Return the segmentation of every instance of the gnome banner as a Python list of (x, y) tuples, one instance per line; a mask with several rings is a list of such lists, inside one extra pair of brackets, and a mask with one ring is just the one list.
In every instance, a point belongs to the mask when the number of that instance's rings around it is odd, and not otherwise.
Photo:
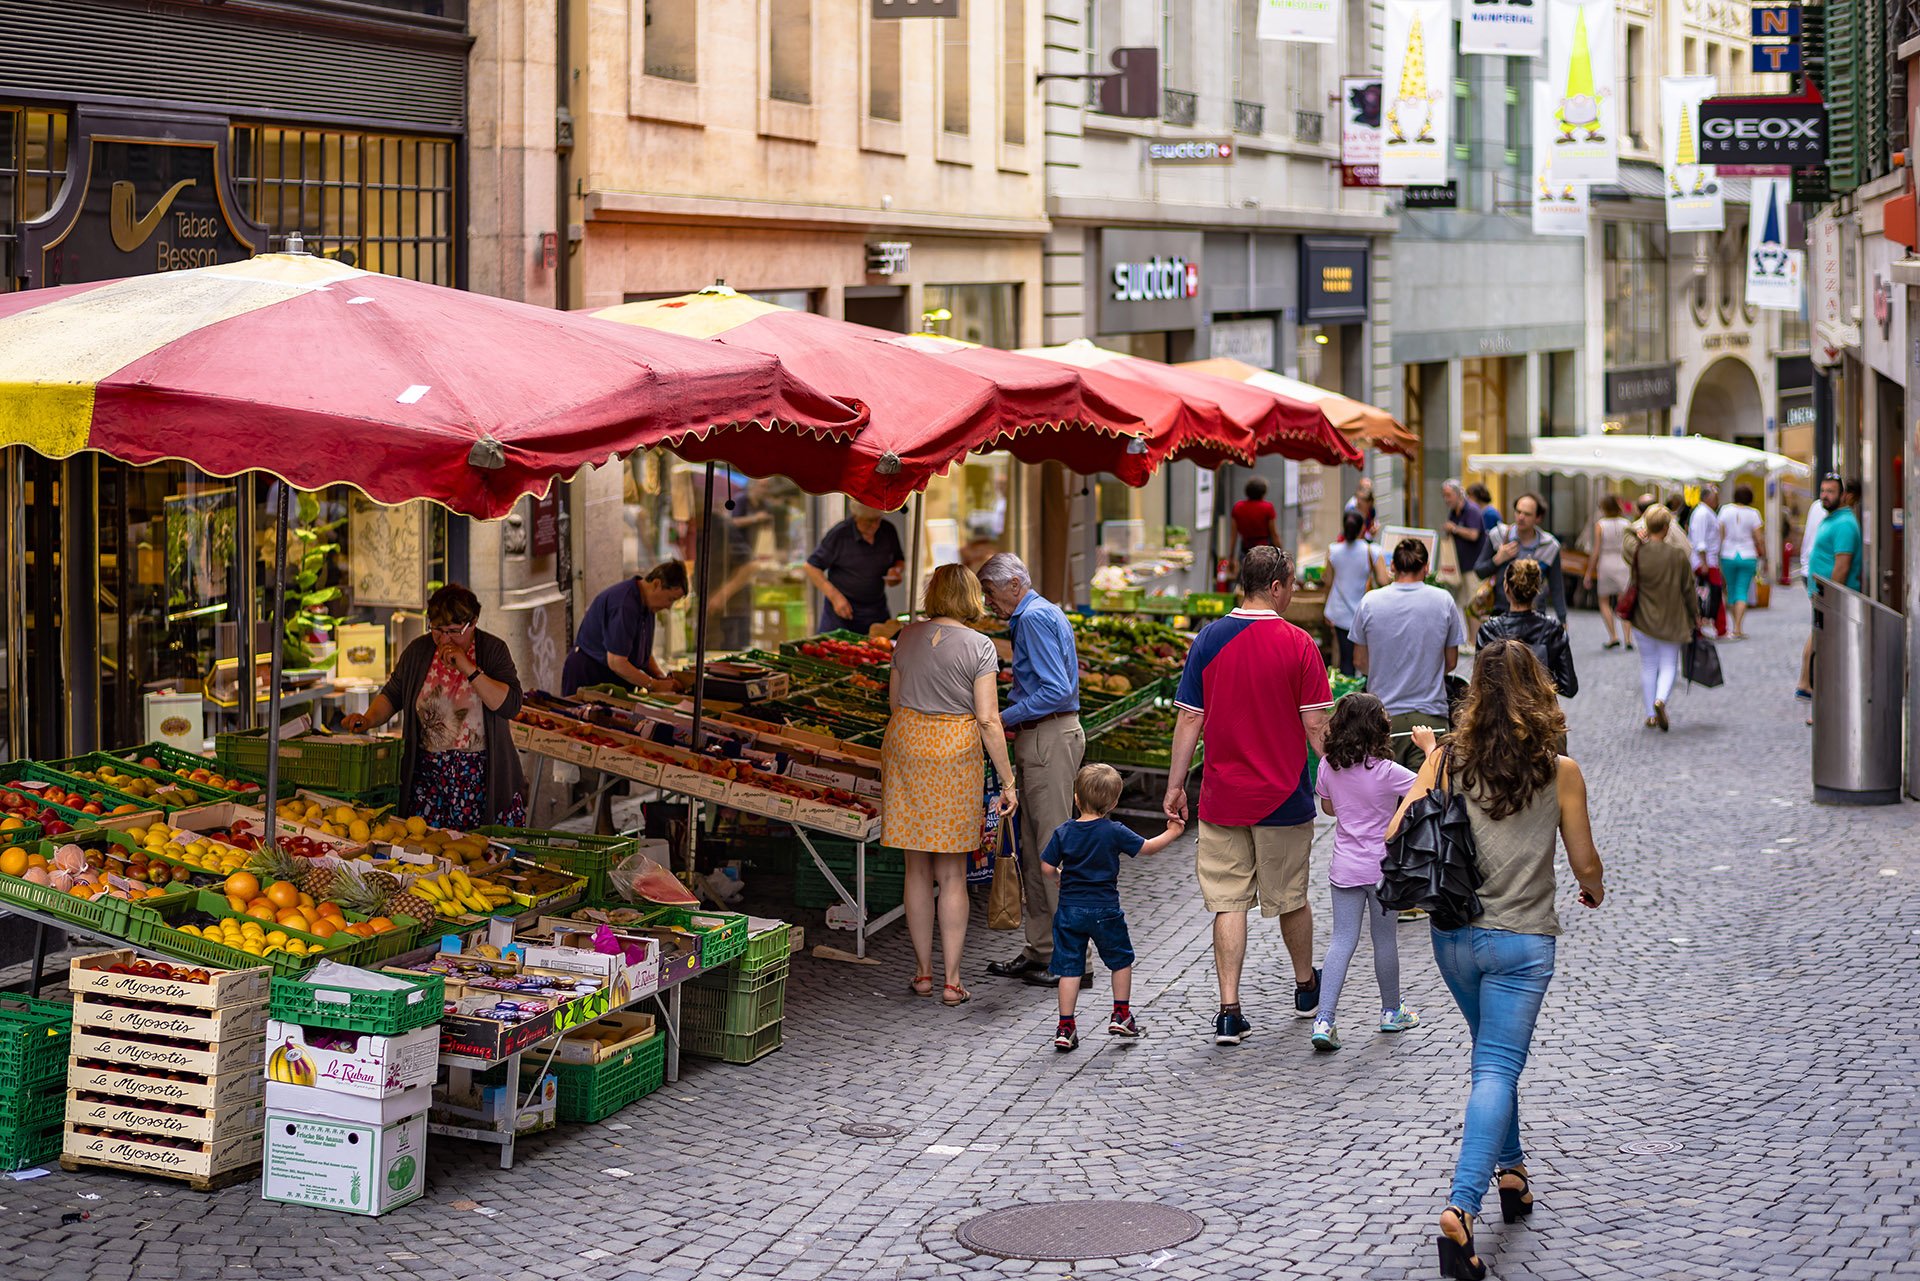
[(1715, 166), (1700, 164), (1697, 151), (1699, 102), (1715, 93), (1715, 78), (1706, 76), (1663, 78), (1661, 82), (1662, 146), (1665, 181), (1666, 226), (1670, 232), (1721, 231), (1724, 227), (1724, 197)]
[(1394, 186), (1446, 183), (1449, 165), (1452, 88), (1451, 6), (1448, 0), (1386, 0), (1383, 133), (1380, 168), (1380, 184)]
[(1759, 308), (1798, 311), (1800, 306), (1804, 254), (1786, 247), (1787, 205), (1791, 197), (1791, 178), (1757, 178), (1752, 181), (1748, 234), (1745, 297), (1746, 304)]
[(1618, 180), (1618, 100), (1615, 88), (1614, 20), (1612, 0), (1552, 0), (1548, 12), (1549, 97), (1536, 100), (1535, 110), (1550, 113), (1554, 124), (1553, 168), (1558, 180), (1590, 183), (1613, 182)]
[[(1588, 227), (1589, 197), (1586, 185), (1562, 180), (1556, 171), (1552, 140), (1556, 136), (1555, 123), (1547, 113), (1536, 111), (1533, 117), (1534, 188), (1532, 195), (1532, 230), (1535, 235), (1586, 236)], [(1534, 101), (1544, 101), (1549, 91), (1547, 82), (1535, 82)]]
[(1539, 11), (1533, 0), (1469, 0), (1461, 19), (1459, 53), (1530, 57), (1537, 56), (1542, 50), (1544, 32)]
[(1280, 40), (1320, 44), (1332, 44), (1337, 40), (1339, 12), (1336, 0), (1260, 0), (1257, 33), (1260, 40)]

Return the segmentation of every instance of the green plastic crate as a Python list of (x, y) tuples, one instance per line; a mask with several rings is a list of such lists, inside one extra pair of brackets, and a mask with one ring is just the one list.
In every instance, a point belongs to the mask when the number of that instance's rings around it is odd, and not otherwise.
[(754, 973), (772, 965), (789, 961), (791, 954), (791, 926), (782, 922), (770, 929), (749, 936), (747, 949), (738, 960), (737, 967), (740, 971)]
[(703, 971), (717, 969), (733, 961), (745, 952), (748, 944), (748, 919), (743, 915), (678, 907), (662, 907), (644, 917), (641, 924), (671, 926), (694, 931), (700, 935), (700, 966)]
[[(220, 793), (237, 801), (257, 806), (264, 794), (264, 776), (256, 776), (217, 758), (186, 751), (167, 743), (154, 741), (133, 748), (113, 751), (109, 754), (128, 765), (137, 765), (144, 757), (159, 760), (164, 773), (180, 768), (213, 770), (228, 778), (238, 778), (254, 785), (252, 789), (221, 789), (202, 783), (190, 783), (193, 787)], [(296, 786), (284, 779), (279, 787), (282, 798), (291, 795)], [(140, 772), (153, 773), (149, 767), (141, 767)]]
[(38, 822), (28, 822), (17, 828), (8, 830), (0, 830), (0, 846), (36, 846), (43, 838), (43, 829)]
[(1091, 593), (1091, 606), (1094, 610), (1104, 612), (1133, 612), (1138, 610), (1145, 597), (1144, 589), (1131, 588), (1127, 589), (1094, 589)]
[(719, 981), (708, 981), (708, 975), (700, 976), (683, 989), (683, 1034), (693, 1030), (740, 1035), (757, 1033), (783, 1018), (788, 966), (784, 963), (752, 972), (742, 972), (733, 966), (716, 977)]
[(1187, 611), (1187, 602), (1184, 596), (1165, 596), (1145, 595), (1136, 608), (1136, 612), (1155, 615), (1170, 616), (1184, 615)]
[(60, 1124), (63, 1119), (66, 1094), (64, 1073), (56, 1073), (41, 1081), (33, 1082), (0, 1094), (0, 1131), (36, 1128), (48, 1124)]
[[(158, 900), (159, 911), (147, 914), (151, 919), (142, 937), (132, 937), (130, 941), (209, 968), (234, 969), (269, 967), (275, 975), (298, 976), (324, 958), (351, 965), (363, 963), (370, 940), (353, 938), (349, 945), (325, 946), (322, 951), (297, 956), (281, 952), (258, 958), (237, 948), (179, 931), (174, 925), (190, 912), (197, 911), (222, 919), (232, 917), (255, 919), (233, 911), (223, 895), (201, 890), (192, 894)], [(308, 942), (320, 941), (300, 931), (285, 931)], [(286, 929), (261, 922), (264, 929)]]
[(375, 991), (318, 982), (305, 978), (274, 977), (271, 982), (270, 1018), (306, 1026), (392, 1037), (439, 1021), (443, 1012), (445, 980), (441, 975), (386, 975), (392, 978), (401, 978), (414, 985), (410, 991)]
[(505, 845), (535, 862), (586, 879), (585, 901), (595, 903), (609, 901), (609, 873), (622, 860), (638, 852), (638, 839), (633, 837), (605, 836), (558, 831), (487, 826), (473, 830)]
[[(62, 1148), (64, 1131), (63, 1123), (57, 1120), (49, 1126), (12, 1129), (0, 1129), (0, 1172), (14, 1172), (44, 1163), (58, 1155)], [(60, 1096), (64, 1102), (64, 1091)]]
[(64, 1076), (70, 1043), (72, 1016), (71, 1004), (0, 992), (0, 1080), (11, 1082), (38, 1082)]
[(1208, 618), (1222, 616), (1232, 611), (1238, 604), (1237, 596), (1230, 593), (1192, 593), (1187, 598), (1187, 613), (1193, 617)]
[[(904, 897), (904, 851), (869, 844), (867, 851), (866, 907), (871, 915), (883, 914), (902, 904)], [(795, 859), (793, 896), (796, 906), (818, 909), (828, 908), (841, 901), (814, 861), (802, 850)], [(813, 844), (829, 867), (850, 892), (858, 892), (854, 880), (854, 842), (813, 838)]]
[[(88, 790), (98, 790), (109, 793), (123, 803), (132, 804), (140, 810), (179, 810), (231, 799), (231, 794), (218, 789), (186, 781), (165, 770), (155, 770), (129, 763), (110, 753), (95, 752), (48, 763), (47, 767), (73, 780), (75, 785)], [(95, 770), (103, 766), (134, 778), (143, 778), (165, 783), (173, 794), (167, 799), (145, 798), (112, 785), (85, 778), (76, 771)]]
[(779, 1049), (783, 1042), (783, 1022), (778, 1022), (748, 1035), (682, 1028), (682, 1042), (685, 1052), (692, 1056), (720, 1060), (734, 1064), (747, 1064)]
[[(330, 741), (327, 737), (316, 735), (281, 741), (279, 773), (282, 781), (338, 795), (398, 786), (403, 746), (397, 738), (370, 743)], [(216, 735), (216, 755), (220, 761), (254, 777), (265, 777), (269, 751), (264, 729)]]
[[(18, 761), (0, 765), (0, 783), (38, 782), (68, 790), (80, 790), (101, 795), (106, 810), (123, 804), (135, 805), (137, 811), (154, 811), (159, 807), (122, 794), (104, 785), (72, 777), (41, 763), (29, 761)], [(78, 815), (81, 821), (90, 821), (111, 815), (89, 815), (74, 807), (56, 806), (60, 810)], [(17, 788), (22, 791), (38, 796), (38, 789)]]
[[(598, 1063), (589, 1065), (553, 1062), (548, 1069), (557, 1077), (557, 1120), (569, 1123), (597, 1123), (660, 1088), (664, 1080), (667, 1035), (657, 1030), (653, 1036)], [(523, 1068), (523, 1076), (530, 1076), (536, 1068)]]

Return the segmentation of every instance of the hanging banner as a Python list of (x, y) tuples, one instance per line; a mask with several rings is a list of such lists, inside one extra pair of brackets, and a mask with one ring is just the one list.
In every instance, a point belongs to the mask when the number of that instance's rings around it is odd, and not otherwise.
[(1387, 0), (1385, 17), (1384, 120), (1379, 182), (1385, 186), (1445, 183), (1449, 168), (1453, 67), (1450, 0)]
[(1339, 10), (1335, 0), (1260, 0), (1257, 33), (1260, 40), (1280, 40), (1318, 44), (1333, 44), (1337, 39)]
[[(1556, 157), (1552, 142), (1557, 135), (1556, 122), (1546, 112), (1537, 110), (1533, 114), (1533, 154), (1535, 171), (1532, 207), (1532, 230), (1535, 235), (1584, 237), (1587, 233), (1589, 210), (1589, 194), (1586, 184), (1565, 182), (1555, 173)], [(1547, 82), (1535, 82), (1533, 99), (1537, 103), (1546, 101), (1549, 90)]]
[(1341, 79), (1340, 138), (1343, 187), (1367, 188), (1379, 186), (1379, 165), (1381, 154), (1381, 115), (1382, 81), (1375, 77), (1346, 77)]
[(1612, 0), (1551, 0), (1548, 11), (1548, 55), (1550, 95), (1537, 101), (1534, 110), (1549, 113), (1555, 126), (1553, 166), (1558, 180), (1607, 184), (1618, 181), (1618, 105)]
[(1812, 290), (1809, 317), (1812, 323), (1811, 360), (1817, 366), (1832, 367), (1840, 363), (1847, 347), (1862, 345), (1858, 327), (1849, 323), (1844, 316), (1841, 297), (1842, 264), (1841, 231), (1838, 218), (1830, 211), (1824, 211), (1808, 221), (1809, 269)]
[(1790, 178), (1754, 178), (1749, 213), (1745, 302), (1757, 308), (1798, 311), (1801, 305), (1802, 254), (1786, 247), (1787, 206), (1790, 196)]
[(1661, 79), (1662, 149), (1665, 184), (1666, 225), (1669, 231), (1721, 231), (1725, 223), (1722, 185), (1713, 165), (1701, 165), (1698, 153), (1698, 110), (1700, 102), (1715, 92), (1715, 78), (1708, 76), (1670, 77)]
[(1459, 53), (1531, 57), (1540, 54), (1544, 41), (1544, 28), (1534, 0), (1471, 0), (1461, 16)]

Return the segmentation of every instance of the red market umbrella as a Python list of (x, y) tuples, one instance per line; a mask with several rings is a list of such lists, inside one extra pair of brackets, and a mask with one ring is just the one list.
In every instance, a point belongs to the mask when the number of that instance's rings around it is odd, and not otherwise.
[(1254, 385), (1276, 393), (1317, 404), (1337, 430), (1358, 449), (1371, 448), (1412, 458), (1419, 447), (1420, 437), (1403, 426), (1387, 411), (1340, 394), (1230, 358), (1214, 358), (1182, 363), (1181, 367)]
[(767, 355), (652, 333), (473, 293), (366, 272), (304, 254), (275, 254), (233, 264), (0, 296), (0, 445), (21, 444), (54, 458), (94, 449), (135, 465), (176, 458), (219, 476), (266, 470), (307, 491), (346, 483), (387, 504), (426, 499), (483, 519), (505, 516), (519, 498), (581, 468), (645, 446), (681, 443), (745, 424), (807, 440), (849, 440), (865, 423), (865, 412), (812, 390)]

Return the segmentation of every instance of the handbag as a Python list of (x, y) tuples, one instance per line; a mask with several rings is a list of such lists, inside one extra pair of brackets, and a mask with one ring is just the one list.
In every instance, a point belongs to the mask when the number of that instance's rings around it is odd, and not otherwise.
[(1638, 558), (1637, 553), (1630, 566), (1630, 577), (1628, 586), (1619, 596), (1615, 604), (1615, 614), (1622, 622), (1632, 624), (1638, 596)]
[(995, 930), (1012, 930), (1021, 927), (1023, 919), (1021, 880), (1012, 832), (1017, 825), (1014, 821), (1004, 821), (999, 825), (988, 905), (988, 928)]
[(1428, 912), (1436, 928), (1449, 931), (1466, 925), (1482, 913), (1477, 891), (1482, 883), (1476, 856), (1477, 852), (1465, 798), (1448, 787), (1451, 747), (1443, 747), (1439, 771), (1431, 790), (1407, 806), (1397, 834), (1388, 840), (1376, 894), (1383, 908), (1402, 911), (1417, 908)]
[(1682, 651), (1682, 667), (1684, 679), (1691, 684), (1696, 684), (1715, 689), (1724, 683), (1724, 679), (1717, 646), (1697, 631)]

